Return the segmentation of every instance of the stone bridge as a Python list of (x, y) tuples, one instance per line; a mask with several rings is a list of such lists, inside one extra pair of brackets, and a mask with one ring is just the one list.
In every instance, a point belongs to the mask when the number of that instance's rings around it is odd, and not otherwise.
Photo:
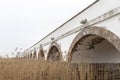
[(120, 0), (96, 0), (96, 1), (74, 16), (52, 32), (50, 33), (38, 42), (32, 46), (24, 52), (24, 57), (40, 59), (46, 60), (57, 61), (66, 61), (74, 63), (81, 63), (85, 62), (92, 63), (109, 63), (113, 62), (118, 63), (120, 62)]

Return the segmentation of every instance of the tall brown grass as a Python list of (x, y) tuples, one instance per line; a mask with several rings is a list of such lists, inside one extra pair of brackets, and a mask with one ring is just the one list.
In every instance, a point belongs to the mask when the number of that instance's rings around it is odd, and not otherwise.
[(62, 62), (57, 62), (43, 61), (39, 60), (23, 59), (0, 59), (0, 80), (120, 80), (116, 78), (118, 78), (120, 74), (120, 71), (119, 64), (90, 64), (84, 63), (78, 64), (74, 64)]

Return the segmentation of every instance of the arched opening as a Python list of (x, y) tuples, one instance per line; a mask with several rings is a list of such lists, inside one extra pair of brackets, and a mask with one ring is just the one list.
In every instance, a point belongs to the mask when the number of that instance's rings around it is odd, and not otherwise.
[(48, 60), (53, 61), (60, 61), (60, 53), (57, 47), (56, 46), (52, 46), (49, 52), (48, 56)]
[(33, 58), (36, 58), (36, 51), (34, 51), (33, 54)]
[(75, 45), (72, 50), (72, 55), (73, 53), (72, 58), (72, 62), (83, 63), (81, 62), (94, 63), (105, 63), (116, 62), (120, 62), (120, 52), (107, 40), (106, 39), (96, 35), (88, 35), (86, 36), (85, 36), (78, 41)]
[(32, 51), (29, 56), (29, 58), (32, 58)]
[(52, 42), (52, 44), (50, 46), (48, 53), (47, 60), (54, 61), (62, 61), (62, 56), (60, 47), (56, 42)]
[(72, 62), (73, 63), (114, 63), (112, 62), (116, 63), (119, 63), (120, 61), (120, 41), (119, 37), (116, 36), (116, 35), (109, 31), (103, 28), (97, 27), (87, 27), (89, 28), (84, 28), (75, 38), (72, 43), (69, 50), (68, 57), (68, 61)]
[(44, 59), (44, 50), (41, 48), (40, 47), (38, 54), (38, 59), (42, 59), (40, 60)]

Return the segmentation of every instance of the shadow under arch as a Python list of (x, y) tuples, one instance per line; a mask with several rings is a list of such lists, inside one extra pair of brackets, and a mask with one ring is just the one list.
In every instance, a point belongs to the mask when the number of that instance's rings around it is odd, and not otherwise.
[(50, 46), (48, 51), (47, 60), (54, 61), (62, 61), (63, 60), (62, 55), (61, 49), (59, 45), (54, 41), (53, 41)]
[(35, 59), (37, 56), (37, 52), (35, 51), (33, 51), (33, 58)]
[(31, 59), (33, 55), (31, 50), (29, 53), (29, 59)]
[(43, 60), (45, 60), (44, 50), (43, 47), (40, 47), (38, 53), (38, 59)]
[[(79, 53), (80, 57), (82, 55), (82, 57), (79, 58), (82, 58), (83, 56), (83, 55), (86, 57), (84, 58), (90, 60), (88, 59), (89, 57), (94, 59), (92, 60), (95, 60), (93, 55), (92, 58), (91, 55), (93, 54), (89, 54), (93, 52), (93, 49), (92, 51), (87, 49), (91, 48), (90, 49), (95, 47), (98, 45), (96, 45), (97, 43), (92, 46), (93, 44), (90, 43), (95, 43), (95, 41), (91, 42), (93, 41), (89, 41), (93, 39), (96, 40), (94, 39), (98, 40), (98, 44), (100, 44), (99, 48), (102, 48), (101, 46), (105, 47), (104, 46), (106, 47), (105, 48), (109, 49), (113, 49), (114, 47), (114, 51), (115, 49), (117, 53), (119, 53), (120, 53), (120, 38), (116, 35), (110, 31), (106, 29), (101, 27), (96, 27), (96, 26), (94, 27), (87, 27), (82, 29), (75, 38), (72, 43), (69, 49), (67, 57), (67, 61), (69, 62), (74, 62), (74, 61), (72, 61), (73, 55), (76, 54), (72, 51), (78, 51), (75, 53), (79, 52), (80, 54)], [(84, 45), (85, 46), (85, 45), (89, 45), (90, 47), (83, 47), (83, 43), (82, 46), (78, 47), (77, 47), (75, 46), (79, 46), (78, 44), (82, 45), (81, 44), (81, 43), (78, 42), (83, 41)], [(120, 56), (119, 54), (116, 55), (118, 56), (116, 60), (120, 57)], [(83, 60), (83, 62), (88, 62), (89, 64), (89, 61), (86, 61)], [(97, 49), (97, 50), (94, 50), (94, 52), (98, 50), (101, 51), (99, 50), (101, 49)], [(105, 61), (99, 61), (97, 62), (102, 62), (102, 63)], [(83, 53), (87, 53), (87, 54), (81, 54)], [(105, 42), (103, 43), (101, 44), (101, 42)], [(80, 61), (76, 61), (75, 62), (79, 62)], [(107, 44), (109, 46), (106, 46)], [(75, 47), (77, 48), (75, 50)], [(90, 61), (90, 62), (94, 62), (92, 61)], [(110, 50), (105, 50), (108, 51)], [(104, 43), (105, 45), (103, 45)], [(102, 59), (101, 57), (100, 59)], [(102, 41), (99, 41), (100, 40)], [(110, 46), (112, 47), (109, 47)], [(103, 55), (104, 57), (104, 54)], [(120, 59), (119, 60), (120, 62)]]

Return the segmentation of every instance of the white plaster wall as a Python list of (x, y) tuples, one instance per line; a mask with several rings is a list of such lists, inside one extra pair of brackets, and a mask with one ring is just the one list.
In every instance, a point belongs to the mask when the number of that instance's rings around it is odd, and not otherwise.
[(45, 59), (46, 61), (47, 59), (48, 52), (50, 45), (51, 44), (48, 45), (43, 47), (43, 49), (45, 52), (44, 51)]
[(95, 26), (99, 27), (103, 27), (107, 29), (108, 30), (109, 30), (115, 34), (119, 37), (120, 37), (120, 14), (118, 15), (106, 20), (105, 21), (94, 25)]
[(68, 51), (72, 42), (76, 36), (79, 32), (75, 33), (69, 36), (59, 40), (59, 41), (56, 42), (60, 45), (60, 46), (62, 53), (64, 61), (65, 59), (66, 61)]
[[(40, 42), (30, 49), (31, 50), (32, 48), (33, 50), (35, 46), (36, 48), (39, 47), (40, 44), (43, 44), (49, 41), (52, 41), (50, 40), (53, 36), (55, 38), (75, 28), (81, 25), (80, 22), (83, 19), (87, 19), (88, 21), (93, 19), (94, 18), (95, 18), (111, 10), (112, 9), (116, 8), (116, 7), (120, 6), (120, 0), (100, 0), (92, 6), (90, 7), (82, 13), (71, 20), (57, 30), (53, 33), (51, 34)], [(118, 26), (120, 25), (120, 15), (117, 16), (112, 18), (111, 18), (103, 22), (96, 24), (95, 25), (95, 26), (99, 26), (103, 27), (104, 26), (109, 30), (113, 32), (120, 37), (120, 33), (119, 29), (120, 30)], [(73, 40), (78, 33), (76, 33), (74, 34), (69, 36), (58, 41), (56, 42), (61, 45), (61, 49), (64, 56), (66, 56), (69, 48)], [(50, 44), (48, 45), (43, 47), (43, 49), (47, 51), (45, 54), (45, 58), (47, 57), (48, 51)]]
[(39, 45), (44, 43), (50, 41), (51, 37), (55, 37), (56, 39), (56, 37), (61, 35), (77, 27), (81, 25), (80, 22), (82, 19), (88, 19), (88, 21), (94, 18), (99, 16), (100, 15), (104, 14), (106, 12), (110, 11), (110, 10), (115, 8), (119, 6), (120, 6), (120, 0), (113, 0), (115, 1), (111, 0), (99, 0), (98, 2), (89, 8), (85, 11), (79, 15), (77, 16), (73, 19), (64, 25), (53, 33), (51, 34), (36, 45), (36, 47), (39, 46)]
[(101, 0), (99, 1), (91, 7), (79, 15), (77, 16), (66, 24), (64, 25), (62, 25), (64, 26), (60, 28), (45, 39), (44, 38), (43, 42), (49, 40), (50, 40), (51, 37), (56, 37), (61, 35), (67, 32), (68, 31), (69, 31), (81, 25), (80, 22), (82, 19), (86, 19), (91, 20), (94, 18), (98, 17), (100, 15), (104, 14), (104, 13), (109, 11), (119, 6), (120, 6), (120, 0), (113, 0), (115, 1), (111, 0)]

